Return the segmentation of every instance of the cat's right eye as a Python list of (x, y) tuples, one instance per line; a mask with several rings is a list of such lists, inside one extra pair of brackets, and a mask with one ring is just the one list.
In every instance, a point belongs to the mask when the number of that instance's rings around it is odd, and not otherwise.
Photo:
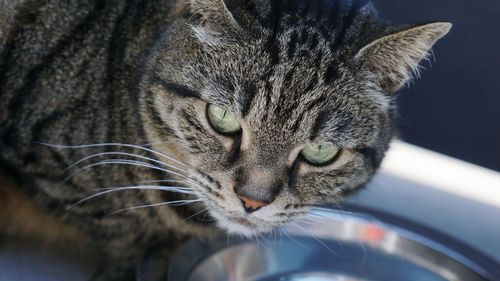
[(241, 131), (241, 127), (239, 123), (235, 117), (234, 114), (222, 107), (213, 104), (209, 104), (207, 108), (207, 112), (208, 120), (214, 129), (218, 132), (222, 134), (232, 134)]

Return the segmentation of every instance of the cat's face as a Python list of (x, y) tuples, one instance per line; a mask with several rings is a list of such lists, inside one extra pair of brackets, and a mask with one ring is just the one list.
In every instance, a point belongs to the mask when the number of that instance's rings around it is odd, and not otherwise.
[[(404, 74), (395, 72), (389, 77), (381, 77), (370, 64), (372, 48), (362, 49), (368, 39), (355, 37), (365, 36), (366, 30), (356, 30), (356, 25), (369, 24), (368, 12), (361, 9), (352, 26), (352, 34), (343, 39), (352, 43), (336, 46), (333, 42), (338, 39), (334, 30), (322, 30), (321, 17), (305, 26), (299, 18), (293, 24), (278, 20), (276, 26), (271, 12), (268, 27), (265, 20), (255, 21), (248, 20), (250, 13), (246, 14), (240, 10), (235, 11), (239, 18), (234, 17), (222, 2), (214, 1), (193, 1), (192, 8), (203, 16), (196, 27), (188, 26), (183, 18), (175, 21), (171, 30), (167, 31), (149, 60), (141, 87), (144, 120), (147, 134), (158, 150), (176, 157), (190, 166), (188, 176), (195, 180), (187, 182), (205, 201), (210, 213), (217, 221), (218, 225), (232, 233), (247, 235), (268, 231), (301, 215), (313, 204), (337, 201), (361, 187), (376, 170), (388, 146), (392, 132), (392, 112), (390, 92), (400, 87), (406, 77), (398, 78)], [(242, 24), (249, 21), (254, 23), (251, 27)], [(286, 13), (278, 16), (286, 19)]]

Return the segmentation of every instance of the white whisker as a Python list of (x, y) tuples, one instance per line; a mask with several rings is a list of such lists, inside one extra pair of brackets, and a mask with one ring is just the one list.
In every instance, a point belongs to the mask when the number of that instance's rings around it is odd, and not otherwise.
[(181, 180), (174, 180), (170, 179), (162, 180), (152, 180), (138, 182), (141, 184), (154, 183), (181, 183), (194, 184), (202, 188), (207, 188), (203, 186), (194, 179), (188, 178), (191, 181)]
[(280, 241), (280, 245), (282, 243), (283, 237), (283, 232), (281, 227), (277, 227), (278, 232)]
[(272, 243), (269, 239), (267, 238), (270, 238), (265, 236), (269, 234), (268, 233), (264, 233), (258, 232), (257, 235), (261, 238), (264, 243), (267, 243), (272, 244)]
[(310, 248), (299, 242), (290, 235), (286, 230), (286, 229), (280, 227), (280, 229), (282, 232), (284, 234), (291, 240), (295, 242), (296, 244), (309, 251), (311, 250)]
[(98, 144), (78, 145), (58, 145), (45, 143), (41, 142), (36, 142), (35, 140), (35, 143), (41, 144), (47, 146), (55, 148), (66, 149), (90, 148), (94, 147), (117, 146), (123, 147), (134, 148), (149, 152), (160, 156), (187, 167), (189, 167), (190, 166), (170, 156), (160, 152), (140, 146), (136, 145), (129, 144), (115, 143), (102, 143)]
[(337, 255), (338, 254), (317, 237), (312, 233), (308, 232), (307, 229), (306, 229), (298, 224), (292, 221), (291, 220), (291, 225), (299, 228), (304, 233), (306, 233), (314, 239), (328, 250), (335, 255)]
[(343, 210), (339, 205), (339, 209), (331, 209), (316, 207), (311, 210), (314, 211), (309, 213), (303, 218), (308, 219), (315, 220), (327, 218), (331, 218), (325, 213), (335, 213), (336, 215), (343, 216), (355, 217), (366, 220), (373, 221), (378, 224), (384, 227), (391, 228), (391, 226), (386, 224), (375, 216), (362, 212), (355, 212)]
[[(172, 161), (185, 167), (190, 168), (190, 166), (170, 156), (165, 154), (142, 146), (129, 144), (113, 143), (90, 144), (88, 145), (58, 145), (40, 142), (34, 142), (36, 143), (50, 147), (56, 148), (67, 149), (90, 148), (95, 147), (116, 146), (120, 147), (136, 148), (141, 150), (146, 151)], [(82, 170), (90, 168), (95, 166), (111, 164), (122, 164), (135, 165), (131, 163), (141, 163), (144, 165), (134, 164), (137, 166), (145, 167), (163, 171), (170, 174), (177, 175), (184, 178), (188, 180), (192, 183), (202, 188), (207, 188), (201, 184), (197, 181), (185, 175), (182, 175), (173, 171), (162, 169), (152, 164), (140, 161), (133, 162), (133, 160), (128, 160), (129, 163), (115, 163), (108, 160), (125, 160), (123, 159), (109, 159), (106, 161), (101, 161), (101, 162), (86, 166), (82, 168), (78, 171), (65, 178), (63, 182), (67, 180), (73, 176), (78, 172)], [(130, 154), (132, 156), (149, 160), (155, 162), (160, 163), (167, 166), (183, 172), (187, 172), (187, 170), (182, 170), (181, 168), (173, 166), (164, 162), (141, 156)], [(118, 153), (122, 155), (128, 155), (120, 152), (109, 152), (112, 153)], [(98, 153), (93, 156), (97, 157)], [(90, 156), (85, 158), (89, 159)], [(73, 167), (76, 163), (72, 165)]]
[(204, 222), (208, 222), (215, 221), (215, 219), (206, 220), (207, 215), (209, 215), (209, 212), (206, 212), (202, 218), (201, 221)]
[(64, 179), (63, 182), (68, 180), (70, 178), (79, 173), (83, 170), (89, 169), (93, 167), (98, 166), (116, 164), (128, 165), (148, 168), (179, 176), (183, 178), (185, 178), (192, 181), (192, 179), (186, 176), (167, 169), (161, 168), (146, 162), (132, 160), (116, 159), (107, 159), (109, 160), (104, 160), (99, 162), (87, 165), (81, 168)]
[(112, 212), (112, 213), (109, 214), (112, 215), (124, 212), (130, 210), (152, 207), (168, 205), (175, 206), (179, 206), (186, 205), (194, 203), (203, 202), (203, 200), (201, 199), (195, 199), (193, 200), (180, 200), (164, 202), (152, 204), (137, 206), (127, 208)]
[(202, 211), (197, 212), (194, 214), (190, 216), (184, 220), (185, 222), (194, 217), (200, 214), (209, 210), (209, 207), (206, 208), (201, 210)]
[(179, 180), (168, 179), (164, 180), (150, 180), (138, 182), (141, 184), (152, 183), (184, 183), (188, 182), (184, 180)]
[(124, 190), (146, 190), (175, 191), (179, 191), (179, 193), (193, 194), (194, 195), (196, 193), (192, 192), (192, 189), (187, 187), (169, 186), (165, 186), (145, 185), (141, 185), (137, 186), (121, 187), (116, 187), (104, 188), (102, 189), (107, 191), (111, 190), (115, 191)]
[(129, 187), (118, 187), (104, 188), (104, 191), (102, 191), (92, 195), (80, 200), (74, 204), (68, 207), (70, 209), (80, 204), (96, 197), (100, 196), (117, 191), (126, 190), (156, 190), (174, 192), (192, 195), (195, 195), (195, 193), (186, 188), (182, 187), (164, 186), (133, 186)]
[[(68, 170), (87, 160), (98, 157), (108, 155), (117, 155), (128, 156), (142, 159), (146, 160), (165, 166), (185, 173), (189, 171), (182, 169), (181, 169), (175, 166), (147, 157), (130, 153), (120, 152), (102, 152), (104, 153), (99, 153), (84, 157), (66, 168), (65, 170)], [(128, 159), (123, 159), (126, 160)]]

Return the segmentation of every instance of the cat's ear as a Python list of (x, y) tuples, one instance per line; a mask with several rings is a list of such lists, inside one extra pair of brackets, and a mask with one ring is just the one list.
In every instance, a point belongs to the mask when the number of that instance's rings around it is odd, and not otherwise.
[(361, 63), (361, 67), (373, 73), (378, 81), (382, 89), (391, 94), (397, 91), (415, 75), (418, 75), (419, 63), (428, 56), (431, 48), (438, 40), (448, 33), (452, 26), (452, 23), (440, 22), (417, 26), (410, 28), (388, 35), (376, 40), (362, 48), (356, 55), (356, 59)]
[(240, 27), (227, 7), (224, 0), (189, 0), (191, 13), (198, 17), (197, 23), (192, 26), (195, 36), (204, 43), (212, 45), (227, 41), (233, 39), (239, 33)]

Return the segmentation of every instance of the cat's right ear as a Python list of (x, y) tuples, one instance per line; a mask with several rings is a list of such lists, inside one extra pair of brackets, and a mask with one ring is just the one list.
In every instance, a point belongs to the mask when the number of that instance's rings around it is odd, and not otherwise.
[(376, 79), (383, 90), (390, 94), (396, 92), (416, 74), (418, 75), (419, 63), (428, 56), (431, 48), (437, 41), (448, 33), (452, 26), (451, 23), (441, 22), (436, 22), (404, 29), (376, 40), (360, 50), (356, 56), (356, 60), (360, 63), (362, 68), (374, 74)]
[(215, 45), (229, 41), (235, 38), (240, 32), (240, 28), (238, 24), (224, 2), (224, 0), (189, 0), (191, 13), (197, 17), (196, 24), (192, 25), (192, 28), (195, 36), (203, 43), (211, 45)]

